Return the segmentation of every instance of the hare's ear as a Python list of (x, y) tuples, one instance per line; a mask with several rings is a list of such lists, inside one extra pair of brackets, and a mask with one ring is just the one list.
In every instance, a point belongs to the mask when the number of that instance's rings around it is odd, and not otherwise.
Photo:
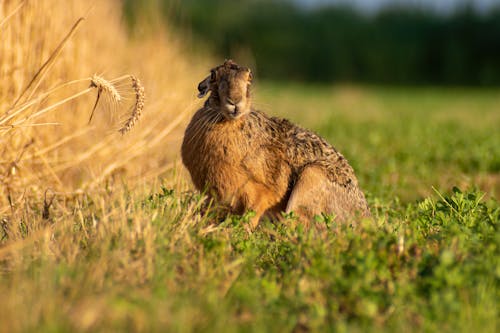
[(253, 80), (253, 75), (252, 71), (248, 68), (244, 68), (244, 69), (246, 73), (246, 77), (249, 84), (251, 84)]
[(203, 98), (208, 92), (210, 88), (210, 86), (211, 76), (209, 76), (204, 79), (198, 84), (198, 88), (199, 94), (196, 96), (199, 98)]

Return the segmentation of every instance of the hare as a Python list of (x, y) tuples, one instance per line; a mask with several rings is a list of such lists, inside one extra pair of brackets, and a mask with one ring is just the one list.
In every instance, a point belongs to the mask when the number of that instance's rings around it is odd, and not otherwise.
[(256, 213), (249, 223), (254, 230), (262, 216), (279, 217), (281, 212), (293, 212), (308, 225), (315, 215), (323, 213), (334, 215), (338, 221), (352, 221), (355, 216), (369, 216), (369, 209), (364, 194), (360, 189), (353, 170), (344, 157), (321, 137), (284, 119), (269, 116), (252, 108), (250, 89), (252, 81), (252, 73), (248, 68), (240, 66), (231, 60), (226, 60), (223, 64), (212, 69), (209, 76), (198, 84), (199, 99), (211, 92), (203, 107), (196, 112), (186, 129), (181, 149), (183, 162), (190, 174), (195, 187), (201, 191), (205, 190), (214, 199), (227, 205), (233, 213), (240, 214), (252, 209)]

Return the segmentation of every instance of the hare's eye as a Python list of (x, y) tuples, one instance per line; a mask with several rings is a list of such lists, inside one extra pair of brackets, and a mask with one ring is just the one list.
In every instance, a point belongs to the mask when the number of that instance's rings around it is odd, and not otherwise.
[(228, 98), (226, 100), (228, 104), (233, 105), (235, 105), (235, 103), (232, 99)]
[(210, 78), (211, 80), (215, 80), (216, 79), (216, 75), (215, 71), (211, 71), (211, 75)]

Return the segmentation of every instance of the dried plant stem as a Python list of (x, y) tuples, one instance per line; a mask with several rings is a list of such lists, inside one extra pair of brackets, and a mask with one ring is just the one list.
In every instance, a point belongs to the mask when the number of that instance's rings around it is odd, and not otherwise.
[[(110, 97), (109, 101), (113, 104), (119, 104), (122, 100), (121, 96), (113, 83), (128, 78), (132, 78), (132, 88), (134, 89), (136, 97), (132, 113), (121, 131), (123, 133), (129, 130), (140, 117), (144, 104), (144, 89), (140, 82), (136, 77), (129, 75), (120, 77), (110, 81), (96, 75), (89, 78), (70, 81), (53, 88), (46, 92), (16, 107), (9, 109), (0, 119), (0, 131), (5, 131), (17, 127), (31, 119), (38, 117), (63, 104), (69, 101), (77, 98), (89, 92), (95, 88), (99, 91), (89, 121), (91, 120), (100, 98), (103, 93)], [(90, 86), (86, 89), (72, 95), (34, 113), (29, 115), (22, 119), (10, 124), (8, 122), (18, 116), (27, 109), (38, 103), (56, 91), (73, 84), (90, 80)]]
[(44, 169), (47, 170), (47, 176), (43, 177), (44, 178), (48, 176), (49, 176), (57, 183), (60, 188), (63, 188), (63, 183), (59, 176), (57, 175), (55, 170), (52, 165), (51, 165), (47, 159), (47, 157), (43, 155), (40, 155), (39, 157), (43, 163), (45, 167)]
[(18, 125), (0, 126), (0, 131), (4, 131), (9, 130), (15, 128), (24, 128), (31, 127), (50, 126), (58, 126), (62, 125), (61, 123), (51, 122), (48, 122), (44, 123), (38, 123), (34, 124)]
[(61, 163), (58, 165), (53, 167), (53, 171), (57, 172), (68, 169), (73, 166), (78, 165), (89, 159), (94, 157), (99, 151), (103, 151), (105, 147), (109, 146), (109, 145), (114, 139), (115, 137), (109, 136), (94, 145), (84, 152), (78, 155), (77, 157), (73, 158), (67, 162)]
[(26, 1), (22, 1), (14, 10), (3, 19), (0, 23), (0, 29), (2, 28), (4, 24), (20, 10), (24, 5)]
[(121, 76), (117, 78), (113, 79), (108, 82), (111, 82), (113, 84), (117, 82), (122, 81), (122, 80), (131, 78), (131, 75), (130, 74), (126, 74), (126, 75)]
[(35, 177), (39, 179), (43, 179), (49, 177), (51, 177), (59, 184), (60, 188), (63, 188), (63, 184), (57, 175), (59, 173), (64, 170), (66, 170), (76, 165), (79, 165), (85, 161), (94, 157), (114, 140), (113, 136), (108, 136), (108, 137), (96, 144), (91, 147), (85, 152), (80, 154), (68, 161), (54, 165), (50, 163), (46, 159), (43, 154), (37, 157), (40, 157), (45, 167), (42, 172), (35, 175), (26, 177), (26, 181), (32, 181)]
[(165, 127), (161, 132), (156, 135), (154, 139), (150, 142), (149, 141), (149, 146), (152, 147), (164, 140), (176, 127), (180, 124), (187, 115), (189, 115), (189, 109), (187, 109), (183, 112), (182, 112)]
[(94, 89), (93, 87), (90, 87), (86, 89), (71, 96), (64, 99), (37, 112), (28, 116), (22, 120), (18, 121), (12, 125), (16, 126), (31, 119), (35, 118), (42, 115), (55, 108), (65, 103), (83, 95), (84, 95)]
[(76, 138), (85, 134), (89, 131), (88, 127), (78, 130), (77, 131), (70, 135), (65, 136), (61, 139), (53, 144), (42, 149), (38, 149), (38, 150), (34, 152), (32, 156), (37, 157), (35, 156), (43, 155), (51, 151)]
[(4, 113), (3, 118), (0, 117), (0, 125), (5, 123), (33, 105), (39, 102), (56, 91), (73, 84), (90, 80), (87, 78), (85, 79), (81, 79), (70, 81), (53, 88), (46, 92), (18, 106), (14, 109), (11, 109)]
[(27, 99), (30, 99), (38, 87), (43, 78), (50, 68), (54, 61), (60, 53), (66, 43), (69, 39), (75, 32), (77, 28), (84, 19), (85, 18), (81, 17), (77, 21), (73, 26), (69, 32), (63, 39), (47, 60), (38, 71), (24, 90), (18, 97), (14, 103), (10, 108), (14, 108), (22, 97), (26, 94), (33, 84), (35, 84), (35, 86), (30, 94), (29, 94)]

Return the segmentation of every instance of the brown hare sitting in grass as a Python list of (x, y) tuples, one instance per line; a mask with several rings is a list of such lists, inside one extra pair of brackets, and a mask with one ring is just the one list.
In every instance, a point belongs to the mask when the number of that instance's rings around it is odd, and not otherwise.
[(364, 195), (358, 186), (358, 182), (351, 167), (343, 156), (322, 138), (310, 131), (295, 125), (287, 120), (269, 116), (252, 108), (250, 92), (252, 73), (248, 68), (240, 66), (231, 60), (227, 61), (211, 70), (211, 74), (198, 85), (200, 99), (210, 91), (209, 97), (202, 108), (196, 112), (186, 130), (182, 146), (182, 159), (190, 174), (196, 188), (207, 193), (217, 201), (228, 205), (232, 212), (240, 214), (252, 209), (256, 214), (251, 221), (251, 228), (255, 228), (262, 216), (279, 216), (280, 212), (294, 212), (300, 220), (308, 224), (314, 216), (323, 213), (335, 215), (337, 221), (351, 221), (358, 216), (369, 216), (369, 209)]

